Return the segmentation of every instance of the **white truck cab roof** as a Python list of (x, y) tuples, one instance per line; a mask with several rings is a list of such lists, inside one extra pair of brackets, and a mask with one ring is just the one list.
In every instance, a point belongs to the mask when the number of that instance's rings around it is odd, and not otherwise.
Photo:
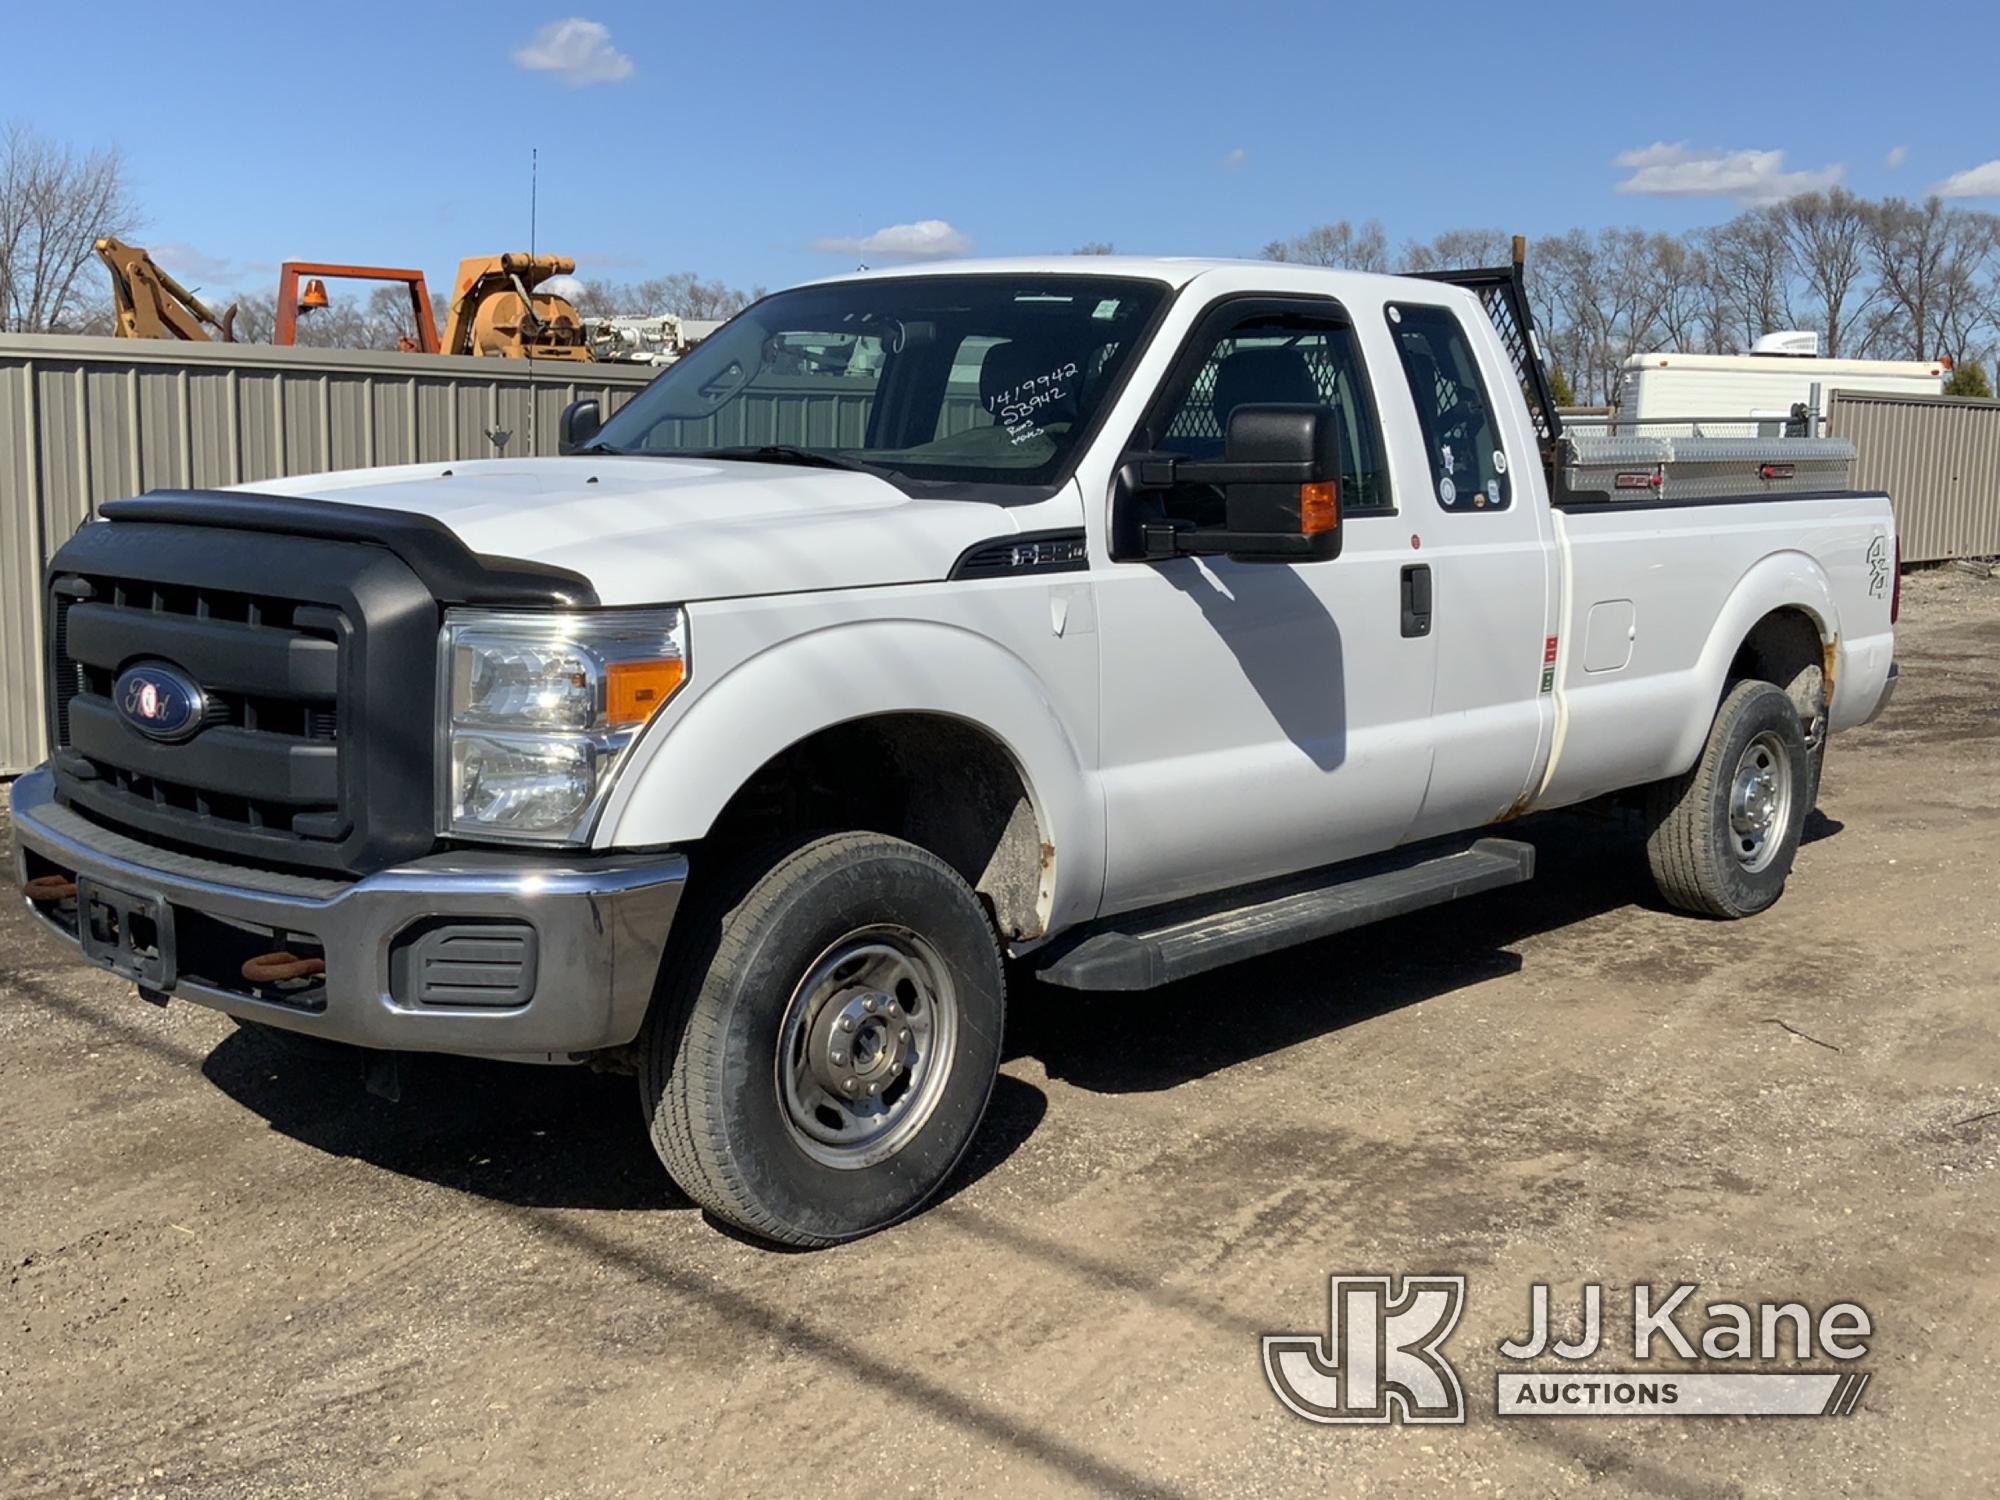
[[(1246, 288), (1279, 292), (1308, 289), (1326, 295), (1355, 298), (1406, 295), (1414, 278), (1259, 259), (1215, 257), (1153, 257), (1110, 255), (1056, 255), (1048, 256), (968, 259), (872, 267), (845, 274), (815, 279), (811, 285), (860, 280), (989, 275), (1071, 275), (1081, 277), (1131, 277), (1158, 281), (1178, 289), (1204, 278), (1243, 283)], [(1441, 297), (1471, 297), (1470, 293), (1441, 282), (1423, 282)]]

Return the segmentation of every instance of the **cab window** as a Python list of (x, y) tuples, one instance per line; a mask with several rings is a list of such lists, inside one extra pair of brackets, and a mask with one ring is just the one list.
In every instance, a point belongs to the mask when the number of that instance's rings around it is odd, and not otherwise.
[(1434, 496), (1443, 509), (1454, 512), (1508, 509), (1513, 486), (1494, 411), (1472, 346), (1457, 316), (1444, 307), (1392, 303), (1385, 311), (1425, 442)]
[(1392, 511), (1378, 423), (1362, 372), (1363, 365), (1353, 328), (1330, 317), (1265, 313), (1230, 326), (1204, 350), (1197, 351), (1193, 378), (1161, 426), (1156, 450), (1204, 460), (1223, 457), (1230, 414), (1241, 404), (1306, 404), (1332, 407), (1340, 417), (1342, 444), (1341, 494), (1343, 514), (1360, 515)]

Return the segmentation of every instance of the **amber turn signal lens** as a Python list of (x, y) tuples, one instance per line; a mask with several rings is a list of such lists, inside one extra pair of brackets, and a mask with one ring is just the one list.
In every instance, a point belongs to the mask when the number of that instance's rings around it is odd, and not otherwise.
[(1301, 484), (1299, 493), (1300, 505), (1300, 530), (1302, 535), (1314, 535), (1337, 529), (1338, 523), (1337, 485), (1331, 482)]
[(607, 669), (606, 688), (606, 717), (611, 724), (645, 723), (668, 701), (684, 680), (686, 663), (676, 658), (611, 663)]

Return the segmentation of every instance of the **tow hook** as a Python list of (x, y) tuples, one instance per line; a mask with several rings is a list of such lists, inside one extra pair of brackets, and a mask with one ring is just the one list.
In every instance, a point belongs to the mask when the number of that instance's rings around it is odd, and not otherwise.
[(259, 985), (280, 983), (325, 974), (326, 966), (324, 958), (300, 958), (287, 951), (281, 950), (248, 959), (241, 966), (242, 977), (248, 982)]
[(31, 903), (38, 906), (49, 906), (74, 897), (77, 890), (75, 881), (65, 876), (54, 874), (49, 874), (29, 879), (23, 887), (24, 894)]

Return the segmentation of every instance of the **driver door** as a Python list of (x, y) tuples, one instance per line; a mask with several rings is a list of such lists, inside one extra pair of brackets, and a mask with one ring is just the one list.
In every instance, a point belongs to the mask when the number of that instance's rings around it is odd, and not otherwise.
[[(1378, 369), (1394, 369), (1394, 357), (1329, 298), (1225, 298), (1197, 324), (1130, 448), (1219, 458), (1231, 410), (1249, 403), (1332, 405), (1342, 420), (1343, 551), (1336, 559), (1290, 564), (1210, 558), (1118, 562), (1097, 576), (1102, 680), (1100, 758), (1108, 841), (1105, 914), (1309, 868), (1392, 847), (1403, 839), (1421, 807), (1431, 767), (1435, 646), (1430, 634), (1403, 632), (1403, 575), (1412, 558), (1362, 352), (1366, 338)], [(1168, 513), (1205, 527), (1222, 522), (1220, 495), (1192, 488), (1167, 496)]]

